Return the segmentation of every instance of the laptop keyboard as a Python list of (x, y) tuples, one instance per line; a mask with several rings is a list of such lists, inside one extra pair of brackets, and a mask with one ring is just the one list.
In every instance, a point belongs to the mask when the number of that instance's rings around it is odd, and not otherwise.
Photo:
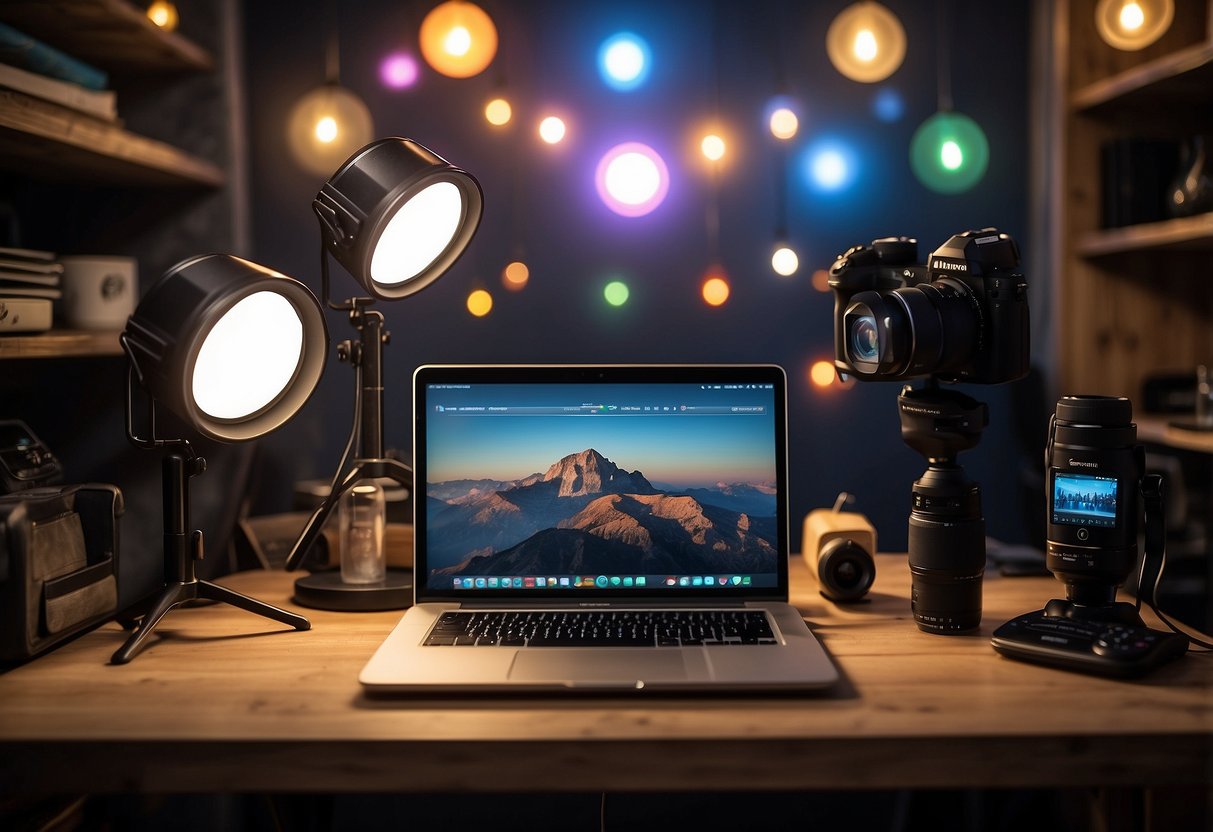
[(776, 640), (764, 612), (760, 610), (674, 610), (656, 611), (634, 610), (609, 611), (597, 610), (519, 611), (446, 612), (441, 615), (423, 644), (430, 646), (481, 646), (580, 647), (594, 646), (633, 647), (637, 646), (668, 647), (700, 645), (740, 645), (775, 644)]

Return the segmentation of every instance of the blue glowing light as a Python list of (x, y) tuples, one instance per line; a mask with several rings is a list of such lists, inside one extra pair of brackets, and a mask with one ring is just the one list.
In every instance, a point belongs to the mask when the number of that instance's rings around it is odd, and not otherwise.
[(892, 123), (901, 119), (905, 111), (905, 103), (901, 94), (895, 89), (886, 87), (877, 91), (873, 98), (872, 107), (874, 115), (880, 120), (887, 123)]
[(647, 80), (651, 67), (652, 60), (649, 46), (643, 38), (631, 32), (620, 32), (606, 39), (601, 45), (598, 52), (598, 61), (601, 75), (607, 85), (617, 90), (626, 91), (639, 87)]
[(805, 170), (810, 186), (815, 190), (821, 192), (837, 192), (845, 189), (854, 183), (858, 175), (859, 161), (857, 155), (851, 146), (836, 139), (821, 139), (810, 146), (807, 152)]

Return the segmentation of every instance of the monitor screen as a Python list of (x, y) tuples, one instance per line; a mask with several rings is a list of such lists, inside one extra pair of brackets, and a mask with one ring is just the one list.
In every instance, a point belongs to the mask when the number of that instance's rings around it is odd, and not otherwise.
[(666, 591), (771, 589), (780, 585), (784, 514), (778, 485), (783, 475), (783, 385), (737, 373), (737, 377), (657, 380), (419, 383), (417, 393), (424, 396), (424, 419), (420, 414), (416, 479), (423, 484), (417, 507), (419, 557), (428, 589), (444, 592), (648, 593)]
[(1051, 513), (1052, 523), (1112, 528), (1118, 524), (1118, 483), (1116, 478), (1071, 473), (1058, 471), (1054, 473)]

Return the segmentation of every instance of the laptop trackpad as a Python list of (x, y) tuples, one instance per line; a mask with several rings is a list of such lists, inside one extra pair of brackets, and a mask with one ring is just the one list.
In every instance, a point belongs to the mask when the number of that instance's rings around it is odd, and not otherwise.
[(537, 648), (518, 651), (509, 673), (509, 680), (534, 682), (607, 683), (633, 687), (639, 682), (674, 681), (687, 679), (687, 672), (680, 651), (653, 649), (633, 650), (606, 648), (591, 650), (552, 648)]

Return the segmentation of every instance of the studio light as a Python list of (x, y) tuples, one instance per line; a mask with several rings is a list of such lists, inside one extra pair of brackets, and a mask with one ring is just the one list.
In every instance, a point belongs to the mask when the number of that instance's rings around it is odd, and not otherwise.
[[(331, 309), (346, 311), (359, 340), (339, 343), (338, 355), (355, 369), (354, 430), (326, 497), (312, 514), (286, 560), (287, 571), (298, 569), (342, 495), (356, 484), (367, 479), (392, 479), (412, 491), (412, 470), (402, 462), (386, 457), (383, 430), (383, 348), (389, 337), (380, 311), (369, 308), (376, 299), (396, 300), (416, 293), (444, 274), (462, 254), (477, 229), (482, 213), (482, 192), (475, 178), (411, 139), (394, 137), (374, 141), (351, 156), (323, 186), (312, 203), (321, 228), (321, 275), (323, 300)], [(319, 572), (295, 581), (295, 599), (304, 605), (329, 609), (391, 609), (411, 604), (410, 576), (389, 571), (383, 584), (344, 584), (339, 572)], [(371, 297), (353, 297), (339, 304), (331, 303), (327, 254), (333, 256)]]
[(373, 142), (352, 155), (322, 188), (312, 204), (321, 224), (324, 247), (374, 298), (394, 300), (416, 293), (443, 274), (461, 254), (475, 232), (482, 210), (482, 191), (474, 178), (409, 138), (388, 138)]
[(1174, 0), (1100, 0), (1095, 12), (1096, 27), (1102, 39), (1112, 47), (1125, 51), (1134, 51), (1142, 49), (1158, 40), (1169, 29), (1174, 17)]
[[(157, 401), (205, 437), (227, 442), (251, 440), (279, 428), (307, 402), (323, 373), (328, 338), (320, 303), (302, 283), (251, 262), (228, 255), (209, 255), (186, 260), (169, 270), (148, 289), (119, 338), (129, 360), (126, 426), (129, 440), (140, 448), (166, 450), (163, 464), (164, 494), (165, 588), (124, 645), (111, 658), (116, 665), (129, 662), (164, 615), (179, 604), (198, 598), (224, 602), (303, 630), (311, 627), (307, 619), (197, 578), (194, 562), (203, 556), (202, 532), (190, 530), (188, 479), (205, 471), (205, 462), (186, 439), (160, 439), (156, 434)], [(134, 423), (134, 387), (143, 388), (148, 398), (146, 424), (137, 429)]]
[(853, 4), (840, 12), (828, 28), (826, 41), (828, 57), (839, 72), (848, 78), (865, 83), (874, 83), (885, 79), (898, 69), (904, 58), (906, 50), (906, 36), (900, 21), (889, 9), (879, 3), (866, 1)]

